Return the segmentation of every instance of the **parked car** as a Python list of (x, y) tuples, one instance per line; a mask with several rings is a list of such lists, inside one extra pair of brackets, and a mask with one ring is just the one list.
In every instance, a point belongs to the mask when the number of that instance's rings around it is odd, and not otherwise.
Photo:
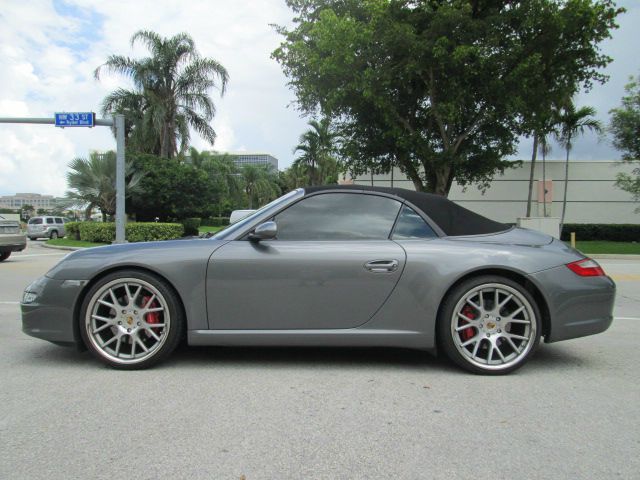
[(26, 235), (21, 230), (19, 221), (0, 219), (0, 263), (10, 257), (12, 252), (23, 251), (26, 247)]
[(64, 237), (66, 232), (65, 231), (64, 219), (62, 217), (50, 216), (39, 216), (30, 218), (27, 224), (27, 234), (29, 239), (33, 240), (44, 237), (54, 239), (60, 237)]
[(504, 374), (519, 368), (532, 356), (542, 337), (548, 343), (599, 333), (611, 326), (616, 285), (595, 261), (548, 235), (498, 223), (465, 209), (443, 197), (408, 190), (354, 186), (325, 186), (294, 190), (208, 239), (121, 244), (72, 252), (45, 275), (26, 288), (21, 304), (24, 333), (60, 344), (79, 345), (110, 366), (125, 369), (146, 368), (166, 358), (185, 336), (190, 345), (367, 346), (401, 347), (443, 352), (456, 364), (474, 373)]

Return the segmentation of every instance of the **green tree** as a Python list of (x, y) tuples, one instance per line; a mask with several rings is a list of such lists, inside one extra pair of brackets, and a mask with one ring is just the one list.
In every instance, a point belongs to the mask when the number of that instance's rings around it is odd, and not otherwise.
[[(608, 130), (613, 136), (613, 145), (622, 152), (624, 161), (640, 165), (640, 77), (630, 78), (630, 82), (625, 87), (626, 94), (622, 99), (622, 105), (610, 111), (611, 117)], [(633, 175), (618, 173), (616, 184), (619, 188), (632, 194), (636, 201), (640, 201), (640, 166), (633, 170)]]
[(95, 76), (98, 80), (102, 71), (120, 74), (132, 80), (134, 85), (134, 90), (118, 88), (104, 99), (102, 106), (103, 114), (123, 113), (126, 117), (128, 138), (131, 147), (141, 152), (158, 154), (162, 157), (171, 158), (178, 152), (185, 152), (190, 139), (189, 127), (193, 129), (213, 145), (216, 135), (210, 123), (215, 114), (215, 106), (208, 92), (217, 87), (223, 96), (229, 78), (226, 69), (214, 59), (201, 57), (196, 49), (193, 39), (186, 33), (181, 33), (169, 38), (165, 38), (152, 31), (140, 30), (131, 37), (132, 47), (139, 41), (147, 47), (151, 55), (140, 60), (120, 55), (110, 55), (106, 62), (95, 70)]
[[(598, 50), (598, 42), (607, 38), (620, 10), (609, 0), (537, 0), (507, 2), (495, 0), (287, 0), (295, 15), (293, 28), (278, 27), (285, 40), (272, 54), (281, 64), (303, 112), (312, 114), (318, 110), (335, 121), (343, 137), (343, 155), (351, 172), (387, 171), (395, 164), (412, 180), (416, 189), (447, 195), (454, 179), (463, 185), (473, 182), (486, 185), (495, 173), (512, 164), (503, 159), (514, 152), (519, 134), (529, 132), (526, 119), (546, 96), (553, 99), (573, 93), (583, 86), (606, 79), (596, 71), (611, 61)], [(552, 75), (540, 66), (545, 62), (552, 66)]]
[(276, 174), (271, 168), (258, 165), (247, 164), (240, 169), (240, 173), (249, 208), (253, 209), (257, 206), (266, 203), (280, 195), (280, 190), (278, 186), (278, 178)]
[[(69, 170), (66, 175), (69, 189), (65, 194), (69, 205), (85, 206), (85, 217), (89, 218), (94, 207), (100, 208), (104, 221), (115, 214), (116, 204), (116, 154), (113, 150), (105, 153), (91, 152), (88, 159), (79, 157), (72, 160), (68, 166)], [(125, 165), (125, 189), (127, 196), (137, 193), (142, 174), (135, 172), (131, 161), (127, 158)]]
[(558, 129), (556, 136), (560, 144), (565, 150), (566, 155), (565, 162), (565, 171), (563, 201), (562, 211), (560, 225), (560, 231), (562, 231), (565, 219), (568, 187), (569, 171), (569, 158), (573, 145), (574, 140), (578, 135), (582, 135), (587, 129), (598, 133), (602, 132), (602, 126), (600, 122), (594, 118), (596, 112), (594, 108), (587, 106), (576, 108), (572, 101), (561, 110), (559, 118)]
[(311, 120), (308, 124), (311, 128), (302, 134), (299, 139), (299, 144), (294, 148), (293, 153), (301, 152), (300, 156), (292, 163), (301, 171), (305, 172), (307, 179), (306, 185), (317, 185), (327, 183), (336, 183), (338, 170), (337, 162), (334, 156), (336, 149), (336, 141), (338, 134), (332, 129), (330, 119), (324, 117), (321, 121)]
[(151, 221), (157, 217), (163, 221), (172, 221), (195, 217), (201, 218), (210, 216), (216, 211), (216, 207), (220, 200), (220, 191), (204, 170), (174, 160), (146, 154), (133, 156), (133, 160), (136, 170), (141, 173), (140, 188), (131, 199), (130, 209), (136, 216), (136, 220)]

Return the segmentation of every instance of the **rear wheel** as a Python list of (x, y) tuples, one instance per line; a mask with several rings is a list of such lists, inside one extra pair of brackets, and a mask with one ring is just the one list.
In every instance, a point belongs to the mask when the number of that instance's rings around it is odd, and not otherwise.
[(529, 292), (516, 282), (506, 278), (497, 276), (483, 276), (470, 279), (457, 286), (446, 298), (438, 322), (438, 335), (439, 345), (450, 359), (461, 367), (474, 373), (496, 375), (509, 373), (521, 367), (528, 359), (539, 343), (541, 330), (540, 313), (535, 301)]
[(1, 262), (7, 259), (11, 254), (11, 252), (2, 252), (4, 253), (0, 253), (0, 262)]
[(51, 231), (50, 236), (51, 239), (57, 239), (58, 237), (58, 232), (56, 230), (52, 230), (54, 231)]
[(184, 321), (178, 298), (169, 285), (152, 275), (142, 272), (130, 270), (115, 272), (103, 278), (92, 287), (86, 296), (82, 307), (80, 319), (80, 331), (85, 344), (99, 360), (115, 368), (128, 369), (143, 369), (154, 365), (166, 358), (175, 348), (180, 341)]

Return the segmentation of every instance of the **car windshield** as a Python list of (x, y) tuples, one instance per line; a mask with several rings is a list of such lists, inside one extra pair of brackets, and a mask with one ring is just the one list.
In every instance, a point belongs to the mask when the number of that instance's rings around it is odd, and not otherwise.
[(304, 189), (296, 189), (276, 199), (257, 210), (253, 213), (234, 224), (230, 225), (217, 233), (211, 238), (216, 239), (228, 239), (236, 233), (241, 231), (254, 220), (269, 211), (276, 212), (281, 205), (285, 204), (292, 199), (304, 195)]

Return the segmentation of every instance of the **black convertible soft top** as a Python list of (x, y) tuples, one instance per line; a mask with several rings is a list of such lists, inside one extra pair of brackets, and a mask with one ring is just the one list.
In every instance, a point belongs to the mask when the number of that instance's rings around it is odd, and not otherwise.
[(442, 196), (399, 188), (379, 187), (360, 185), (325, 185), (321, 186), (308, 187), (304, 189), (307, 194), (325, 190), (343, 190), (379, 192), (395, 196), (412, 204), (437, 224), (447, 236), (457, 236), (487, 234), (501, 232), (511, 228), (506, 225), (489, 219), (462, 207)]

